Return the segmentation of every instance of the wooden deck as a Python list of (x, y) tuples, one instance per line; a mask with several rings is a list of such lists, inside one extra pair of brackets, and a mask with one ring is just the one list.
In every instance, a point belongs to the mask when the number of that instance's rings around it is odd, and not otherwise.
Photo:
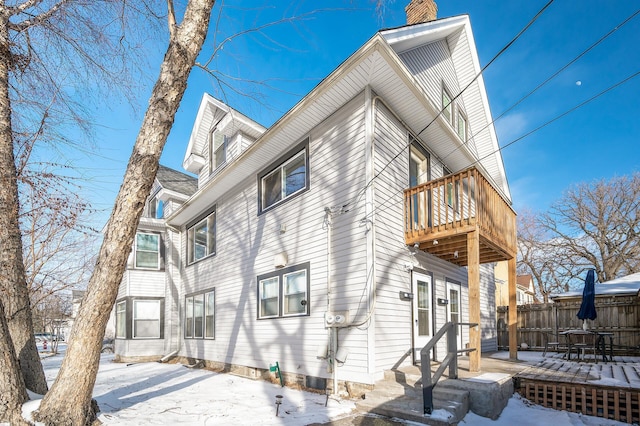
[(640, 419), (640, 364), (637, 357), (629, 357), (615, 356), (613, 362), (602, 363), (566, 361), (557, 354), (517, 374), (514, 378), (517, 392), (522, 396), (535, 403), (550, 408), (575, 412), (630, 423), (638, 423)]

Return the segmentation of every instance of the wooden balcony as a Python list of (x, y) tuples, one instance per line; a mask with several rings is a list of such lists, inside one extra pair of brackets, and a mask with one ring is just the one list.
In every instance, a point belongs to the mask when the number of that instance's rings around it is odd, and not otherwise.
[(477, 169), (473, 167), (457, 173), (404, 190), (405, 241), (407, 245), (420, 247), (419, 249), (460, 266), (469, 266), (468, 252), (467, 234), (477, 230), (479, 241), (479, 263), (487, 263), (511, 259), (516, 256), (516, 214), (510, 206)]

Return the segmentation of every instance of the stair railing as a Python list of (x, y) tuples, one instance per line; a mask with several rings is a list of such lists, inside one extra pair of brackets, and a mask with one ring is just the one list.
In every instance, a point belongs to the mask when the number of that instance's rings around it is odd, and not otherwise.
[[(433, 389), (444, 372), (448, 368), (448, 377), (452, 379), (457, 379), (458, 375), (458, 367), (457, 362), (459, 353), (467, 353), (475, 351), (476, 348), (457, 349), (458, 340), (456, 331), (459, 326), (465, 325), (471, 327), (479, 325), (475, 323), (461, 323), (447, 322), (420, 351), (424, 414), (431, 414), (433, 410)], [(431, 352), (441, 338), (446, 335), (447, 341), (447, 354), (438, 368), (432, 376), (431, 371)]]

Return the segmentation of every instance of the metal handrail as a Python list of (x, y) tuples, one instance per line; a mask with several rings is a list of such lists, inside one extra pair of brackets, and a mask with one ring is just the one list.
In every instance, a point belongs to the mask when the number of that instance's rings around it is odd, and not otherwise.
[[(447, 322), (420, 351), (424, 414), (431, 414), (433, 410), (433, 389), (444, 372), (448, 368), (449, 374), (449, 378), (457, 379), (458, 375), (458, 368), (457, 363), (458, 353), (473, 352), (477, 348), (458, 349), (457, 344), (456, 327), (465, 325), (471, 327), (477, 327), (478, 323), (461, 323)], [(443, 361), (433, 375), (431, 375), (431, 352), (440, 339), (446, 335), (447, 337), (447, 354)]]

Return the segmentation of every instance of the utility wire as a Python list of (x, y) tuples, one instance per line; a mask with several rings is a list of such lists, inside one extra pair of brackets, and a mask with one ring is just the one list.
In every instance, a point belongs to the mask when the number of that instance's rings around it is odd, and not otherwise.
[[(479, 72), (458, 94), (451, 99), (449, 103), (443, 106), (436, 115), (421, 131), (415, 135), (418, 136), (434, 123), (439, 116), (477, 80), (487, 68), (490, 65), (510, 47), (514, 44), (516, 40), (522, 36), (533, 24), (541, 15), (555, 0), (550, 0), (527, 24), (523, 29), (519, 31), (517, 35), (500, 50)], [(391, 164), (407, 149), (411, 142), (409, 142), (403, 146), (400, 151), (383, 166), (381, 170), (374, 175), (366, 184), (363, 189), (358, 192), (351, 200), (344, 204), (345, 207), (358, 199), (366, 190), (380, 175)]]
[[(565, 65), (559, 69), (545, 80), (539, 84), (527, 94), (507, 109), (485, 126), (475, 133), (476, 135), (481, 133), (486, 129), (512, 110), (561, 73), (576, 62), (586, 54), (634, 18), (640, 13), (640, 8), (638, 10), (612, 29), (598, 40)], [(468, 144), (474, 137), (472, 134), (461, 146), (457, 146), (450, 152), (443, 157), (443, 160), (447, 158), (452, 154), (457, 151), (463, 146)]]
[[(607, 93), (624, 84), (636, 77), (640, 75), (640, 71), (638, 71), (598, 93), (560, 114), (548, 121), (540, 125), (534, 129), (524, 134), (472, 163), (469, 166), (476, 164), (481, 161), (526, 138), (580, 108), (588, 104)], [(388, 197), (384, 202), (377, 207), (374, 208), (370, 215), (380, 212), (384, 208), (398, 202), (397, 201), (393, 202), (393, 197)], [(358, 219), (360, 222), (362, 219)]]
[(546, 122), (532, 130), (517, 138), (479, 159), (478, 159), (469, 165), (471, 166), (510, 146), (520, 141), (558, 120), (591, 102), (612, 90), (622, 85), (640, 75), (640, 71), (637, 71), (624, 79), (607, 88), (593, 96), (571, 108), (563, 113)]

